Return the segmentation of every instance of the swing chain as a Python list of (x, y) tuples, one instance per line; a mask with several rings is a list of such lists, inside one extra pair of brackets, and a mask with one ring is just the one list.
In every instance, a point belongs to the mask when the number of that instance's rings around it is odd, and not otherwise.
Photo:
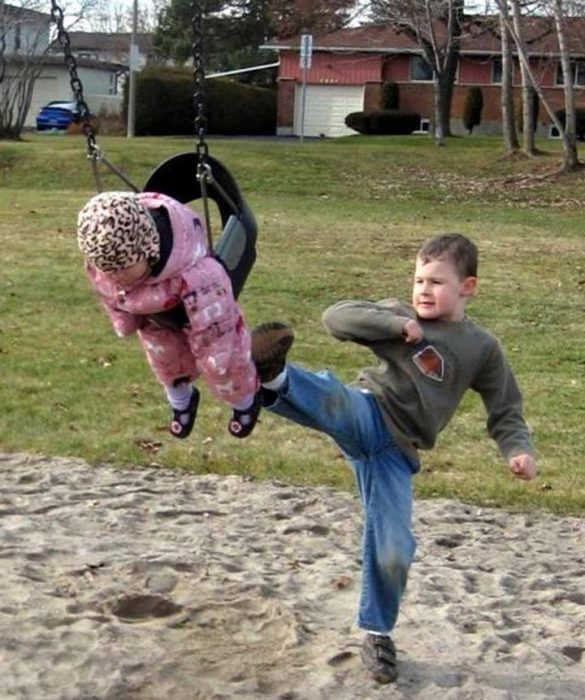
[(70, 75), (70, 83), (72, 91), (74, 95), (83, 125), (83, 132), (87, 139), (88, 157), (94, 163), (101, 158), (101, 153), (99, 148), (96, 143), (95, 134), (90, 118), (90, 112), (83, 95), (83, 88), (77, 72), (77, 64), (72, 52), (70, 39), (69, 35), (64, 26), (64, 13), (61, 7), (57, 4), (56, 0), (51, 0), (51, 18), (57, 27), (57, 38), (63, 50), (66, 65)]
[(207, 128), (205, 82), (205, 72), (203, 48), (204, 43), (203, 32), (203, 0), (192, 0), (191, 5), (192, 29), (193, 42), (192, 46), (193, 70), (195, 89), (194, 95), (195, 117), (195, 130), (198, 140), (196, 147), (197, 161), (196, 178), (200, 182), (209, 249), (213, 250), (213, 245), (207, 193), (207, 185), (213, 183), (211, 167), (207, 161), (209, 150), (205, 139)]
[(208, 146), (205, 140), (207, 128), (207, 119), (205, 113), (206, 102), (205, 85), (205, 71), (203, 55), (203, 13), (202, 0), (192, 0), (191, 6), (193, 43), (192, 45), (194, 82), (195, 86), (194, 103), (196, 112), (195, 121), (195, 130), (198, 138), (197, 153), (201, 164), (205, 164), (208, 153)]

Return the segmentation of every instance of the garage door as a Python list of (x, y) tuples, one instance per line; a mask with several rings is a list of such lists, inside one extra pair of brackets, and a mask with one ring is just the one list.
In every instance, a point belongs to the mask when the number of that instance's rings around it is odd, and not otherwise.
[[(307, 136), (320, 137), (318, 136), (337, 137), (356, 134), (356, 132), (346, 127), (344, 121), (348, 113), (363, 110), (364, 90), (363, 86), (309, 85), (306, 87), (303, 135)], [(295, 110), (294, 131), (295, 135), (300, 135), (302, 126), (302, 100), (303, 89), (302, 85), (297, 85), (295, 100)]]

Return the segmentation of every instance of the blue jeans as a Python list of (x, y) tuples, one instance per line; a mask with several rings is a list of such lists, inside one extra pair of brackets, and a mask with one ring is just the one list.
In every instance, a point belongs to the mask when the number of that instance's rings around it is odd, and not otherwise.
[(296, 423), (326, 433), (336, 442), (354, 471), (361, 499), (364, 517), (362, 548), (363, 563), (362, 582), (357, 623), (363, 629), (387, 634), (393, 629), (398, 615), (400, 600), (405, 588), (409, 568), (414, 556), (415, 542), (411, 529), (412, 511), (412, 475), (419, 470), (419, 464), (401, 451), (387, 427), (378, 404), (373, 395), (357, 388), (347, 387), (328, 371), (313, 373), (293, 365), (287, 365), (287, 384), (277, 393), (275, 402), (266, 406), (269, 410)]

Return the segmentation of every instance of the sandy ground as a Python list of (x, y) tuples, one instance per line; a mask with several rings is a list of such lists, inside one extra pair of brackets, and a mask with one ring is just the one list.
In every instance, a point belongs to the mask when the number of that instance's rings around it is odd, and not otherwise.
[(368, 679), (359, 660), (360, 632), (353, 623), (359, 588), (360, 509), (354, 497), (325, 488), (313, 489), (250, 481), (237, 477), (193, 476), (166, 470), (93, 468), (78, 460), (0, 454), (0, 698), (36, 700), (188, 700), (236, 698), (273, 698), (281, 700), (404, 698), (483, 700), (539, 699), (578, 700), (585, 698), (585, 520), (541, 515), (518, 515), (445, 501), (416, 503), (416, 530), (419, 548), (395, 638), (399, 649), (400, 677), (396, 685), (380, 687)]

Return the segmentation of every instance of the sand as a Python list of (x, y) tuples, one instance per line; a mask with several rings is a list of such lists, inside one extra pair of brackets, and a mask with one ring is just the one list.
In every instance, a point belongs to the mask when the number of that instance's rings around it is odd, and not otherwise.
[(510, 700), (515, 698), (577, 700), (585, 699), (585, 519), (507, 513), (446, 500), (416, 503), (415, 530), (420, 543), (395, 637), (399, 652), (400, 679), (392, 686), (378, 686), (366, 676), (358, 655), (362, 634), (353, 622), (359, 590), (360, 506), (353, 496), (325, 488), (301, 488), (234, 477), (200, 476), (153, 468), (117, 469), (107, 465), (92, 467), (77, 459), (53, 459), (27, 455), (0, 455), (0, 698), (36, 700), (178, 700), (268, 698), (283, 700), (395, 698)]

